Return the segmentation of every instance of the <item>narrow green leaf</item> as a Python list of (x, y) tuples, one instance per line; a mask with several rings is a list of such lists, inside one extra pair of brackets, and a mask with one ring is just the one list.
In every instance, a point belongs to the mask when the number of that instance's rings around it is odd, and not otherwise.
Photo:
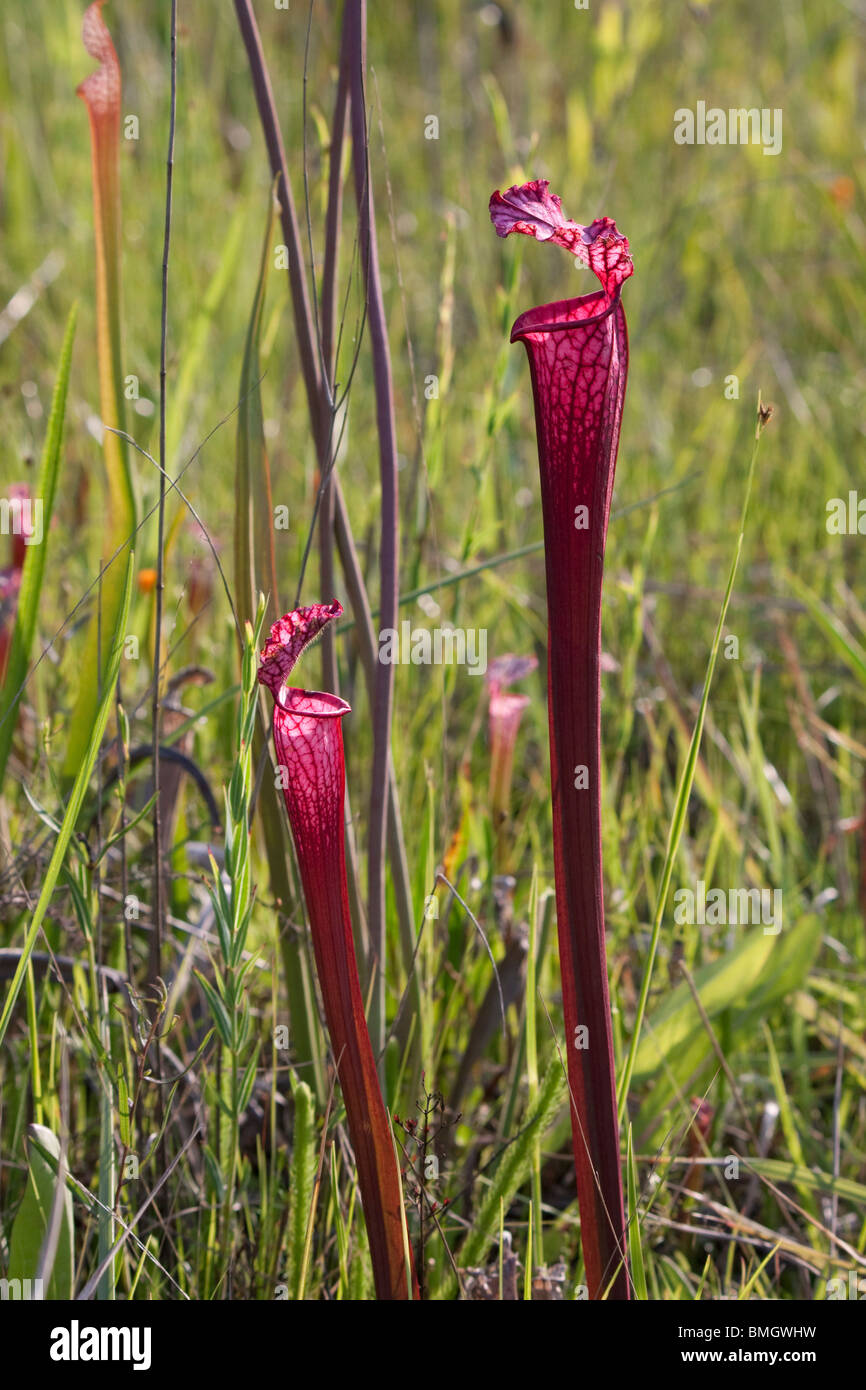
[[(752, 928), (734, 948), (694, 973), (694, 982), (706, 1015), (712, 1019), (726, 1010), (736, 1010), (730, 1029), (736, 1037), (739, 1015), (746, 1017), (765, 1011), (772, 1004), (800, 985), (808, 972), (822, 936), (821, 919), (811, 915), (777, 936), (764, 933), (760, 928)], [(676, 1078), (685, 1080), (681, 1060), (689, 1044), (704, 1033), (704, 1024), (688, 984), (683, 982), (667, 995), (659, 1008), (649, 1017), (646, 1035), (642, 1039), (636, 1055), (633, 1076), (635, 1082), (645, 1081), (661, 1066)], [(704, 1045), (709, 1056), (710, 1043)]]
[(560, 1061), (556, 1056), (548, 1066), (534, 1103), (529, 1107), (520, 1136), (506, 1148), (476, 1217), (471, 1231), (460, 1251), (459, 1264), (464, 1268), (482, 1263), (498, 1227), (500, 1202), (510, 1207), (513, 1197), (530, 1172), (534, 1146), (552, 1122), (561, 1104), (566, 1085)]
[(632, 1127), (629, 1123), (627, 1137), (627, 1192), (628, 1214), (628, 1240), (631, 1272), (634, 1288), (634, 1297), (640, 1301), (647, 1301), (648, 1297), (645, 1270), (640, 1235), (638, 1194), (639, 1186), (633, 1148)]
[(268, 596), (267, 612), (269, 625), (278, 617), (274, 525), (269, 465), (265, 444), (260, 388), (259, 344), (277, 203), (273, 188), (270, 195), (267, 223), (251, 317), (246, 338), (239, 393), (235, 488), (234, 549), (235, 602), (241, 624), (252, 621), (255, 616), (258, 593), (262, 589)]
[(202, 1151), (207, 1175), (214, 1192), (217, 1203), (221, 1204), (224, 1199), (226, 1187), (225, 1180), (218, 1160), (212, 1149), (205, 1144)]
[(830, 642), (837, 655), (846, 663), (853, 673), (862, 683), (866, 684), (866, 651), (848, 630), (835, 613), (824, 604), (800, 579), (797, 575), (789, 571), (785, 576), (788, 585), (804, 605)]
[(314, 1107), (312, 1090), (305, 1083), (297, 1081), (292, 1077), (294, 1108), (292, 1162), (289, 1197), (288, 1248), (288, 1270), (289, 1290), (292, 1298), (298, 1298), (303, 1285), (305, 1236), (312, 1199), (317, 1160), (314, 1126)]
[(40, 599), (46, 566), (51, 523), (60, 469), (66, 404), (78, 306), (73, 306), (68, 318), (62, 346), (35, 495), (42, 505), (42, 538), (40, 543), (28, 546), (22, 574), (18, 605), (4, 686), (0, 694), (0, 786), (4, 775), (15, 727), (17, 706), (26, 680), (40, 607)]
[(750, 1157), (742, 1160), (749, 1170), (777, 1185), (781, 1183), (792, 1184), (810, 1191), (837, 1196), (860, 1206), (866, 1205), (866, 1185), (844, 1177), (834, 1177), (830, 1174), (785, 1161)]
[[(58, 1181), (56, 1166), (60, 1160), (60, 1142), (52, 1131), (41, 1125), (30, 1125), (29, 1133), (27, 1185), (11, 1231), (8, 1278), (13, 1279), (32, 1279), (36, 1276), (43, 1242), (49, 1229)], [(61, 1216), (59, 1234), (53, 1265), (44, 1293), (45, 1298), (55, 1300), (70, 1300), (73, 1296), (74, 1273), (72, 1193), (67, 1187), (61, 1199)], [(51, 1165), (47, 1156), (53, 1158), (55, 1166)]]
[(237, 1105), (237, 1115), (240, 1116), (249, 1103), (255, 1079), (261, 1043), (259, 1041), (256, 1045), (250, 1062), (242, 1079), (238, 1094)]
[(134, 817), (124, 822), (123, 827), (104, 842), (96, 862), (101, 862), (112, 848), (123, 840), (135, 827), (148, 818), (156, 801), (155, 793)]
[(26, 936), (23, 949), (0, 1014), (0, 1045), (2, 1045), (36, 940), (49, 906), (83, 802), (92, 770), (96, 760), (115, 697), (115, 687), (118, 675), (131, 598), (134, 555), (129, 553), (120, 605), (112, 638), (104, 691), (91, 726), (89, 737), (70, 795), (53, 852), (44, 876), (40, 893)]
[(222, 1041), (227, 1048), (231, 1049), (233, 1045), (233, 1036), (232, 1023), (224, 1004), (217, 991), (205, 977), (197, 970), (196, 975), (208, 999), (217, 1030)]
[[(645, 964), (637, 1011), (628, 1053), (618, 1084), (618, 1115), (622, 1122), (641, 1036), (641, 1032), (649, 998), (655, 962), (667, 900), (696, 772), (711, 689), (725, 622), (738, 571), (753, 487), (762, 423), (758, 424), (750, 459), (738, 533), (731, 562), (725, 591), (710, 650), (698, 713), (687, 755), (679, 780), (673, 817), (670, 827), (653, 922), (648, 957)], [(761, 397), (758, 393), (758, 417), (761, 422)]]

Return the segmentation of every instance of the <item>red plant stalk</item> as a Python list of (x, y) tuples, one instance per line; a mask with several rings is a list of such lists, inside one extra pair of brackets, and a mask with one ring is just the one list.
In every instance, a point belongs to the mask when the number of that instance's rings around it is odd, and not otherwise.
[(341, 720), (351, 707), (335, 695), (289, 687), (287, 678), (303, 649), (343, 608), (338, 602), (295, 610), (275, 623), (264, 649), (257, 679), (274, 695), (273, 729), (278, 766), (285, 771), (284, 799), (295, 846), (309, 920), (327, 1027), (342, 1089), (354, 1153), (378, 1300), (407, 1300), (418, 1295), (409, 1247), (404, 1238), (404, 1214), (397, 1160), (366, 1022), (353, 941), (345, 864), (344, 821), (345, 771)]
[(601, 828), (600, 739), (601, 606), (603, 561), (627, 373), (627, 330), (620, 298), (621, 283), (634, 272), (627, 241), (608, 217), (583, 227), (563, 217), (560, 199), (549, 193), (546, 179), (492, 194), (489, 213), (500, 237), (517, 231), (564, 247), (595, 272), (603, 288), (593, 293), (531, 309), (516, 320), (510, 337), (527, 347), (533, 388), (540, 470), (548, 605), (548, 689), (556, 902), (581, 1235), (589, 1297), (627, 1299), (629, 1293), (604, 924)]

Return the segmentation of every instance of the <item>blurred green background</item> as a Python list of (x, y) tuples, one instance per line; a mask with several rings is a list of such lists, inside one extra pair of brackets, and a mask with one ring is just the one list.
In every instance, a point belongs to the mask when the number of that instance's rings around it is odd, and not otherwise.
[[(866, 250), (864, 211), (864, 12), (852, 3), (645, 3), (403, 4), (369, 7), (370, 152), (401, 451), (401, 587), (430, 591), (402, 611), (416, 622), (488, 629), (488, 655), (535, 651), (542, 658), (517, 746), (513, 851), (518, 913), (525, 913), (532, 862), (552, 882), (543, 661), (546, 623), (542, 555), (486, 564), (542, 538), (531, 394), (523, 350), (507, 345), (511, 321), (526, 307), (593, 288), (562, 252), (495, 238), (486, 209), (492, 189), (546, 177), (574, 220), (610, 215), (630, 239), (636, 272), (623, 291), (632, 356), (607, 558), (604, 639), (605, 862), (612, 985), (620, 1049), (637, 995), (674, 796), (736, 538), (759, 390), (775, 411), (762, 441), (744, 555), (725, 633), (738, 638), (738, 659), (721, 659), (674, 888), (705, 882), (783, 889), (786, 933), (819, 920), (821, 927), (765, 997), (744, 974), (714, 1019), (755, 1132), (768, 1103), (783, 1110), (766, 1153), (832, 1174), (835, 1128), (842, 1175), (866, 1179), (866, 946), (860, 893), (866, 655), (862, 536), (827, 534), (827, 501), (864, 486)], [(47, 641), (97, 572), (103, 496), (101, 451), (90, 427), (98, 410), (90, 158), (86, 112), (74, 88), (93, 68), (80, 43), (81, 4), (30, 0), (0, 18), (0, 308), (45, 264), (62, 267), (0, 344), (0, 485), (29, 479), (38, 460), (66, 313), (80, 302), (60, 499), (39, 632)], [(179, 91), (169, 323), (169, 460), (173, 472), (235, 405), (271, 182), (233, 7), (182, 0), (178, 54)], [(168, 6), (116, 0), (104, 11), (123, 67), (123, 115), (138, 117), (138, 138), (123, 141), (124, 369), (141, 383), (126, 424), (144, 449), (156, 450), (160, 283), (168, 85)], [(394, 751), (413, 875), (458, 845), (485, 878), (483, 684), (459, 668), (398, 667)], [(262, 4), (257, 7), (299, 209), (306, 171), (316, 265), (321, 263), (339, 15), (318, 0), (312, 14), (305, 132), (302, 107), (307, 7)], [(284, 271), (268, 278), (261, 383), (274, 501), (289, 507), (290, 530), (276, 533), (283, 608), (291, 605), (315, 493), (315, 466)], [(190, 580), (209, 559), (194, 527), (185, 523), (168, 562), (166, 610), (174, 667), (201, 660), (215, 671), (216, 685), (189, 697), (195, 706), (238, 678), (227, 605), (219, 587), (191, 631)], [(338, 468), (375, 603), (379, 471), (370, 361), (361, 351)], [(82, 637), (76, 630), (60, 638), (27, 692), (39, 719), (51, 723), (49, 752), (31, 730), (29, 775), (39, 796), (51, 797), (51, 747), (61, 746)], [(755, 146), (679, 146), (674, 141), (674, 111), (706, 106), (782, 109), (783, 145), (775, 158)], [(228, 418), (185, 474), (185, 489), (227, 563), (231, 556), (235, 422)], [(691, 1070), (677, 1065), (674, 1039), (666, 1069), (649, 1060), (635, 1080), (636, 1147), (654, 1150), (689, 1112)], [(676, 928), (669, 908), (651, 1007), (660, 1010), (673, 991), (673, 945), (692, 969), (711, 966), (740, 942), (736, 930)], [(365, 786), (368, 705), (349, 633), (338, 648), (353, 716), (346, 726), (350, 778)], [(347, 294), (342, 366), (347, 371), (360, 314), (350, 178), (339, 282)], [(196, 731), (195, 756), (218, 786), (230, 764), (229, 706)], [(717, 1120), (712, 1152), (751, 1142), (738, 1099), (705, 1071)], [(799, 1238), (825, 1250), (830, 1197), (799, 1189), (822, 1229), (806, 1222)], [(443, 1090), (466, 1037), (454, 1021), (439, 1050)], [(133, 459), (142, 502), (156, 498), (156, 471), (141, 456)], [(863, 1200), (843, 1208), (846, 1238), (863, 1245)], [(148, 683), (145, 661), (123, 674), (128, 703)], [(138, 542), (139, 564), (155, 563), (152, 522)], [(145, 640), (152, 595), (138, 594), (135, 624)], [(22, 800), (12, 816), (22, 839), (33, 814)], [(357, 793), (354, 820), (363, 842), (366, 791)], [(763, 1195), (765, 1222), (782, 1224), (772, 1196)], [(332, 598), (317, 594), (313, 563), (302, 601)], [(700, 1270), (700, 1251), (675, 1262)], [(466, 987), (477, 1005), (482, 974)]]

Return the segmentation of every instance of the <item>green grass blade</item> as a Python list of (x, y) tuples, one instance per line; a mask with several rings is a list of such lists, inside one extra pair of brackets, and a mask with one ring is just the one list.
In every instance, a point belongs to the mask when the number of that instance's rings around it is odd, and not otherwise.
[(0, 1018), (0, 1045), (2, 1045), (38, 934), (46, 915), (85, 796), (89, 780), (115, 698), (115, 688), (119, 670), (131, 599), (134, 557), (131, 551), (128, 557), (120, 605), (114, 630), (102, 698), (95, 714), (87, 745), (72, 788), (51, 858), (44, 876), (40, 893), (25, 939), (23, 950), (7, 992)]
[[(117, 1262), (111, 1256), (115, 1240), (114, 1202), (115, 1198), (117, 1169), (114, 1128), (114, 1094), (110, 1068), (106, 1068), (100, 1079), (101, 1088), (99, 1109), (100, 1121), (99, 1150), (99, 1208), (97, 1216), (98, 1248), (99, 1265), (104, 1267), (97, 1286), (97, 1297), (102, 1301), (115, 1301)], [(100, 1037), (106, 1056), (110, 1056), (111, 1037), (109, 1020), (100, 996)]]
[(859, 1206), (866, 1206), (866, 1185), (844, 1177), (835, 1177), (823, 1171), (808, 1168), (783, 1160), (748, 1157), (742, 1161), (749, 1170), (775, 1184), (792, 1184), (809, 1191), (829, 1195), (834, 1195)]
[(691, 790), (694, 782), (711, 687), (723, 630), (740, 561), (753, 485), (760, 436), (762, 431), (760, 393), (758, 403), (759, 419), (750, 461), (738, 535), (708, 661), (697, 719), (678, 787), (654, 916), (649, 953), (645, 967), (637, 1011), (628, 1053), (619, 1083), (618, 1114), (622, 1122), (648, 1000), (663, 918), (675, 862), (686, 819)]
[(16, 708), (26, 680), (40, 605), (40, 598), (46, 565), (51, 522), (60, 468), (67, 396), (78, 307), (74, 305), (68, 317), (62, 346), (35, 496), (42, 502), (42, 542), (27, 548), (5, 682), (0, 697), (0, 786), (2, 784), (16, 723)]
[(633, 1149), (632, 1126), (629, 1124), (627, 1138), (627, 1186), (629, 1262), (635, 1300), (648, 1301), (647, 1283), (640, 1237), (639, 1210), (639, 1186)]
[(505, 1151), (475, 1219), (472, 1229), (460, 1251), (459, 1264), (463, 1267), (475, 1266), (481, 1263), (498, 1230), (501, 1202), (508, 1208), (515, 1194), (530, 1173), (535, 1145), (548, 1128), (561, 1104), (566, 1083), (559, 1058), (554, 1058), (543, 1077), (535, 1102), (529, 1108), (521, 1134)]
[[(182, 326), (183, 335), (178, 350), (178, 371), (167, 413), (167, 435), (170, 457), (177, 466), (181, 461), (180, 451), (196, 393), (200, 391), (202, 378), (207, 371), (208, 340), (213, 330), (217, 313), (226, 296), (242, 256), (247, 217), (246, 205), (242, 201), (230, 221), (218, 264), (201, 301), (201, 306), (191, 320)], [(173, 524), (167, 543), (168, 548), (178, 528)], [(177, 515), (183, 518), (186, 509), (180, 503)]]
[[(693, 978), (705, 1017), (712, 1021), (725, 1019), (726, 1051), (747, 1045), (752, 1030), (779, 1002), (799, 988), (808, 975), (823, 937), (821, 919), (808, 915), (778, 938), (753, 929), (736, 947), (696, 971)], [(636, 1055), (633, 1080), (638, 1086), (656, 1078), (633, 1124), (643, 1144), (648, 1133), (658, 1142), (670, 1123), (669, 1108), (682, 1086), (700, 1087), (718, 1064), (706, 1036), (705, 1024), (687, 982), (675, 987), (647, 1020), (648, 1028)]]
[[(42, 1148), (60, 1165), (60, 1143), (53, 1132), (41, 1125), (30, 1125), (29, 1137), (27, 1183), (24, 1196), (15, 1218), (11, 1233), (8, 1278), (13, 1279), (33, 1279), (36, 1275), (43, 1243), (50, 1224), (59, 1178), (58, 1172), (41, 1153)], [(47, 1281), (43, 1295), (50, 1300), (70, 1300), (73, 1296), (74, 1272), (73, 1241), (73, 1208), (71, 1191), (67, 1187), (62, 1195), (59, 1232), (52, 1269), (46, 1269)]]
[(269, 464), (265, 443), (259, 382), (260, 374), (259, 347), (276, 209), (275, 195), (272, 191), (252, 311), (246, 337), (239, 392), (235, 481), (234, 554), (234, 594), (240, 623), (254, 620), (259, 591), (264, 592), (267, 598), (266, 623), (271, 624), (278, 618), (274, 527)]
[(824, 603), (793, 573), (788, 571), (784, 576), (792, 591), (803, 604), (830, 642), (835, 652), (861, 682), (866, 684), (866, 652), (832, 610)]
[[(816, 954), (824, 931), (817, 915), (806, 915), (780, 938), (752, 927), (736, 946), (722, 953), (719, 958), (695, 970), (694, 981), (705, 1015), (712, 1020), (729, 1010), (733, 1011), (732, 1033), (735, 1029), (736, 1015), (749, 1018), (757, 1011), (765, 1012), (770, 1006), (802, 984)], [(638, 1083), (645, 1082), (663, 1065), (671, 1069), (673, 1075), (684, 1082), (687, 1078), (685, 1055), (691, 1042), (703, 1034), (702, 1016), (686, 981), (669, 991), (650, 1017), (651, 1027), (637, 1048), (632, 1077)]]
[(291, 1175), (290, 1184), (288, 1231), (288, 1282), (290, 1299), (298, 1299), (304, 1281), (305, 1241), (315, 1179), (317, 1156), (314, 1122), (313, 1092), (305, 1082), (293, 1082), (294, 1120)]
[(748, 1301), (752, 1294), (764, 1270), (776, 1256), (781, 1246), (781, 1242), (771, 1247), (764, 1258), (757, 1267), (750, 1279), (744, 1284), (737, 1295), (738, 1301)]

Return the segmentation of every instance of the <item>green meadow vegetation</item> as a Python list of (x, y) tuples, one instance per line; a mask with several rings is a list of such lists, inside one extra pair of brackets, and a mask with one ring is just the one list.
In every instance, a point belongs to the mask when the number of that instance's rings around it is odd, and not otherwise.
[[(384, 1019), (365, 912), (374, 715), (355, 594), (336, 554), (331, 592), (320, 589), (319, 462), (307, 405), (283, 237), (249, 68), (232, 5), (180, 0), (168, 303), (165, 470), (182, 488), (165, 493), (163, 613), (157, 622), (161, 297), (170, 78), (170, 5), (111, 0), (104, 12), (122, 67), (120, 387), (137, 524), (98, 583), (114, 522), (103, 444), (88, 113), (74, 89), (96, 66), (82, 46), (80, 0), (28, 0), (0, 17), (0, 497), (22, 482), (44, 503), (44, 537), (28, 549), (0, 714), (0, 1279), (48, 1275), (47, 1296), (168, 1300), (370, 1299), (373, 1280), (345, 1111), (320, 1017), (309, 930), (256, 692), (250, 566), (274, 617), (302, 603), (342, 601), (336, 637), (302, 656), (297, 682), (321, 690), (333, 659), (345, 701), (349, 896), (372, 1032), (387, 1039), (380, 1066), (423, 1298), (579, 1298), (583, 1287), (555, 920), (546, 690), (547, 613), (532, 390), (523, 350), (508, 339), (519, 312), (596, 288), (562, 250), (495, 236), (487, 211), (492, 190), (546, 177), (574, 220), (611, 216), (630, 241), (636, 271), (623, 288), (631, 357), (604, 574), (602, 716), (605, 911), (632, 1297), (660, 1300), (843, 1298), (866, 1261), (866, 603), (862, 590), (866, 505), (857, 528), (866, 420), (866, 190), (863, 179), (863, 13), (839, 3), (543, 3), (370, 5), (366, 94), (370, 173), (393, 382), (398, 457), (400, 622), (485, 634), (486, 656), (532, 655), (505, 824), (492, 814), (486, 681), (465, 664), (396, 664), (391, 748), (406, 874), (386, 875)], [(255, 4), (285, 147), (309, 283), (322, 276), (341, 9), (328, 0), (287, 9)], [(382, 515), (374, 374), (347, 135), (337, 283), (337, 473), (375, 631)], [(782, 146), (677, 144), (675, 112), (698, 106), (782, 111)], [(759, 398), (774, 407), (759, 439), (741, 546), (697, 749), (690, 749), (744, 514)], [(159, 666), (162, 904), (154, 904), (154, 665)], [(734, 923), (730, 906), (761, 890), (777, 905), (772, 922)], [(13, 536), (0, 535), (0, 565), (11, 565)]]

